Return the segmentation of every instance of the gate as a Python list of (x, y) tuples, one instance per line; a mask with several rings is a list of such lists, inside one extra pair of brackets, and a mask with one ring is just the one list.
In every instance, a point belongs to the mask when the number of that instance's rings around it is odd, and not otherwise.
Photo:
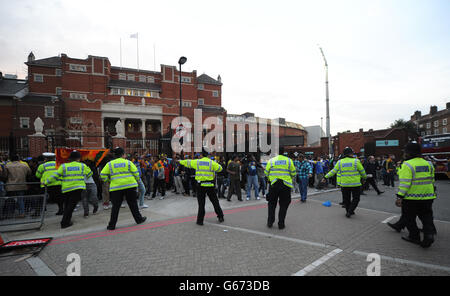
[(112, 149), (112, 137), (108, 133), (104, 134), (67, 134), (47, 135), (47, 150), (52, 152), (57, 148), (83, 148), (87, 149), (92, 148), (97, 149), (101, 148)]
[(139, 139), (127, 139), (126, 142), (125, 152), (131, 154), (138, 153), (138, 155), (143, 155), (150, 154), (154, 156), (159, 154), (160, 150), (160, 140), (158, 139), (145, 139), (147, 140)]
[(29, 156), (28, 136), (18, 137), (12, 135), (5, 137), (0, 137), (0, 155), (12, 155), (17, 154), (22, 158)]

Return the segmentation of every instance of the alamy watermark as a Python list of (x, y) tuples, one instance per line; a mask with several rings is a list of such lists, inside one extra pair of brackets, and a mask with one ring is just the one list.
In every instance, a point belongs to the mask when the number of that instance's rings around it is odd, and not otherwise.
[[(186, 152), (201, 152), (204, 148), (208, 153), (215, 152), (256, 152), (269, 153), (273, 156), (277, 155), (279, 150), (279, 124), (278, 120), (257, 119), (253, 117), (246, 117), (242, 116), (234, 117), (227, 117), (226, 124), (224, 124), (223, 118), (219, 116), (208, 117), (203, 121), (203, 114), (201, 109), (194, 109), (194, 124), (186, 117), (177, 117), (172, 120), (170, 128), (177, 131), (171, 140), (172, 149), (175, 153)], [(269, 134), (270, 136), (270, 145), (269, 142)]]

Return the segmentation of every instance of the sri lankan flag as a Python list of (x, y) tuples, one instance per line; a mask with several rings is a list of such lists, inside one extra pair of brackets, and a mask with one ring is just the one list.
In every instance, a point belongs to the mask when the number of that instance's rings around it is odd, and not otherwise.
[(98, 166), (105, 156), (109, 153), (109, 149), (79, 149), (61, 148), (57, 148), (55, 152), (56, 156), (56, 166), (57, 168), (62, 164), (69, 162), (69, 157), (72, 151), (76, 150), (76, 151), (80, 152), (81, 156), (81, 161), (88, 160), (90, 160), (94, 162), (96, 166)]

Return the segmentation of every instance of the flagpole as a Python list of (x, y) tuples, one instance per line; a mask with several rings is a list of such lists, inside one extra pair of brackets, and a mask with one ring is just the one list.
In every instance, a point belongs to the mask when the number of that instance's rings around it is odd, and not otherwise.
[(153, 44), (154, 50), (154, 71), (156, 71), (156, 47), (155, 43)]
[(120, 37), (120, 66), (122, 69), (122, 41), (121, 43), (122, 39)]
[(136, 37), (137, 41), (137, 68), (139, 72), (139, 41), (138, 43), (139, 38), (138, 33), (136, 33), (137, 39)]

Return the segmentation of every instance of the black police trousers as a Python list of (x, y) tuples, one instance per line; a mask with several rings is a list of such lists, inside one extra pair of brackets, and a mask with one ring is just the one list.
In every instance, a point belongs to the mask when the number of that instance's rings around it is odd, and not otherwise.
[(420, 238), (420, 233), (416, 223), (416, 216), (420, 219), (423, 225), (423, 231), (424, 235), (433, 235), (436, 231), (433, 220), (433, 214), (432, 205), (434, 200), (408, 200), (402, 199), (402, 212), (405, 223), (408, 230), (410, 238)]
[(112, 203), (112, 206), (110, 220), (108, 226), (115, 227), (117, 222), (120, 209), (125, 196), (125, 198), (130, 210), (134, 218), (136, 223), (140, 223), (143, 218), (139, 211), (137, 200), (137, 192), (135, 187), (127, 189), (110, 192), (110, 199)]
[(358, 205), (360, 200), (361, 186), (356, 186), (358, 187), (342, 187), (342, 190), (343, 202), (347, 212), (352, 213), (354, 212)]
[(268, 225), (272, 225), (275, 221), (275, 214), (277, 203), (279, 202), (280, 207), (278, 215), (278, 226), (285, 226), (285, 216), (286, 218), (288, 208), (291, 202), (291, 188), (285, 185), (282, 180), (277, 180), (274, 184), (270, 186), (269, 191), (267, 198), (268, 202)]
[(208, 195), (209, 199), (211, 202), (213, 206), (218, 218), (223, 218), (224, 216), (222, 209), (221, 209), (219, 201), (217, 196), (215, 186), (209, 187), (202, 186), (198, 183), (197, 190), (198, 212), (197, 219), (197, 223), (201, 224), (203, 222), (205, 214), (205, 209), (206, 195)]
[(64, 203), (64, 210), (62, 219), (61, 224), (62, 228), (70, 225), (73, 212), (77, 204), (81, 199), (81, 195), (83, 190), (79, 189), (81, 190), (76, 190), (65, 193), (62, 194)]

